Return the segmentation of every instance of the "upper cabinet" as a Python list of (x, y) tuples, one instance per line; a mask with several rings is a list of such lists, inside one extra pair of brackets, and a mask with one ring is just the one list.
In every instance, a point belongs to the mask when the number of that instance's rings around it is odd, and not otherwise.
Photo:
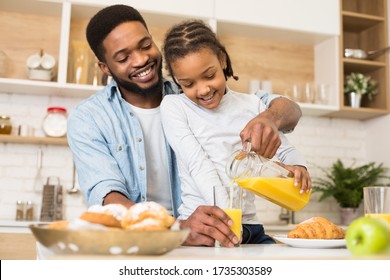
[[(213, 17), (214, 11), (212, 1), (205, 0), (191, 1), (169, 0), (165, 1), (151, 0), (140, 1), (82, 0), (13, 0), (13, 1), (0, 1), (0, 36), (5, 39), (0, 41), (0, 52), (7, 57), (0, 56), (0, 65), (3, 69), (0, 73), (0, 92), (43, 95), (51, 95), (73, 97), (86, 97), (96, 92), (107, 82), (107, 77), (103, 77), (101, 72), (96, 63), (96, 59), (87, 44), (85, 37), (85, 28), (90, 18), (104, 6), (121, 3), (137, 7), (143, 14), (156, 41), (161, 43), (161, 39), (167, 28), (173, 24), (186, 18), (195, 17), (207, 20)], [(48, 77), (46, 69), (32, 69), (38, 76), (31, 76), (31, 70), (26, 64), (29, 57), (34, 54), (41, 55), (46, 53), (54, 57), (56, 64)]]
[[(296, 0), (292, 1), (278, 0), (271, 1), (265, 0), (215, 0), (216, 33), (226, 41), (228, 50), (237, 49), (235, 53), (231, 54), (232, 60), (239, 58), (237, 63), (242, 64), (239, 74), (241, 80), (243, 70), (247, 69), (250, 76), (247, 80), (260, 76), (261, 80), (271, 80), (274, 92), (281, 94), (288, 95), (300, 104), (304, 115), (317, 116), (323, 116), (338, 110), (339, 106), (339, 53), (338, 40), (340, 32), (340, 13), (339, 0)], [(312, 95), (318, 95), (314, 102)], [(313, 92), (313, 85), (318, 90)]]
[[(306, 81), (323, 87), (324, 102), (309, 102), (298, 100), (305, 115), (320, 116), (334, 116), (363, 119), (388, 112), (387, 83), (387, 54), (384, 53), (370, 60), (347, 59), (342, 56), (343, 48), (360, 48), (370, 50), (387, 46), (387, 24), (385, 0), (360, 1), (356, 0), (343, 1), (342, 7), (339, 0), (296, 0), (292, 1), (280, 0), (164, 0), (14, 0), (0, 2), (0, 48), (7, 56), (7, 66), (5, 71), (0, 71), (0, 92), (86, 97), (101, 89), (107, 81), (97, 66), (96, 61), (85, 40), (85, 27), (92, 16), (103, 7), (113, 4), (123, 4), (135, 6), (144, 16), (154, 40), (161, 47), (165, 33), (171, 25), (185, 19), (194, 18), (202, 19), (211, 25), (226, 45), (232, 58), (236, 60), (235, 67), (239, 72), (240, 77), (238, 90), (247, 92), (250, 78), (258, 78), (257, 69), (261, 67), (261, 78), (272, 80), (274, 93), (285, 94), (285, 88), (291, 88), (295, 81)], [(364, 108), (352, 110), (346, 105), (342, 91), (344, 75), (352, 71), (361, 71), (380, 81), (380, 92), (372, 103), (364, 103)], [(47, 53), (55, 57), (56, 63), (50, 80), (30, 79), (26, 62), (30, 55)], [(269, 55), (269, 60), (262, 60)]]
[(218, 27), (217, 31), (224, 33), (234, 33), (248, 34), (251, 26), (253, 32), (251, 36), (260, 36), (265, 39), (270, 39), (283, 40), (291, 42), (306, 43), (314, 45), (330, 37), (339, 35), (339, 4), (338, 0), (296, 0), (292, 1), (278, 0), (242, 0), (238, 1), (232, 0), (215, 0), (215, 16)]
[[(388, 82), (389, 78), (388, 67), (388, 53), (386, 49), (388, 45), (387, 1), (388, 0), (341, 0), (341, 21), (340, 52), (340, 110), (332, 114), (332, 116), (339, 117), (345, 117), (359, 119), (368, 119), (389, 113), (389, 97)], [(369, 77), (377, 82), (377, 93), (371, 101), (366, 96), (362, 96), (361, 108), (352, 107), (350, 97), (344, 94), (344, 84), (346, 76), (352, 73), (361, 73)]]

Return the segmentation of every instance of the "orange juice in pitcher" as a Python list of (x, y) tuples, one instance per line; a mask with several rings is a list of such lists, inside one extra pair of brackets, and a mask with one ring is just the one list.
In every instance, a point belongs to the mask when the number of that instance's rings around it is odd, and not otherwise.
[(311, 193), (312, 192), (300, 194), (300, 186), (294, 186), (294, 178), (292, 178), (293, 174), (278, 164), (257, 154), (251, 150), (250, 142), (248, 142), (244, 150), (237, 151), (233, 153), (226, 167), (226, 174), (232, 179), (233, 183), (262, 197), (280, 206), (292, 211), (298, 211), (305, 207), (309, 201)]
[(309, 201), (310, 197), (310, 192), (301, 194), (299, 186), (294, 186), (294, 178), (280, 178), (258, 177), (253, 177), (251, 178), (238, 179), (234, 181), (239, 185), (239, 186), (252, 192), (280, 206), (293, 211), (298, 211), (302, 209), (306, 206)]

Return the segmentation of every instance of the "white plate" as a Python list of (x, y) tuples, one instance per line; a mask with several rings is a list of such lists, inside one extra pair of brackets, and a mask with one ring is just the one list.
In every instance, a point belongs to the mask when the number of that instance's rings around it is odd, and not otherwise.
[(314, 248), (319, 249), (336, 248), (345, 247), (346, 243), (345, 239), (308, 239), (292, 238), (288, 238), (285, 234), (283, 235), (277, 235), (273, 236), (274, 238), (280, 242), (288, 245), (293, 247), (302, 248)]

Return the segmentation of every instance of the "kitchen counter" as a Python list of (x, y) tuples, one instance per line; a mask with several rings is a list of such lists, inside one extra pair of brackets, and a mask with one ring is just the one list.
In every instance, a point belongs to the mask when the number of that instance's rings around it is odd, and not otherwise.
[(36, 242), (34, 237), (31, 232), (29, 233), (0, 232), (0, 260), (33, 260), (37, 258), (36, 247)]
[[(186, 260), (195, 259), (347, 259), (351, 258), (351, 254), (346, 248), (326, 249), (315, 249), (295, 248), (284, 244), (268, 245), (243, 245), (237, 248), (192, 247), (182, 246), (163, 255), (157, 256), (122, 255), (118, 256), (102, 255), (57, 255), (37, 243), (37, 253), (39, 259), (188, 259)], [(31, 224), (38, 224), (43, 222), (37, 221), (24, 221), (0, 220), (0, 232), (9, 234), (14, 233), (23, 233), (18, 236), (28, 233), (31, 234), (31, 230), (27, 227)], [(270, 231), (280, 233), (285, 233), (292, 229), (295, 225), (266, 225), (265, 227)], [(19, 244), (12, 243), (16, 248)]]
[(25, 221), (5, 220), (0, 220), (0, 232), (5, 233), (31, 233), (31, 229), (30, 231), (29, 226), (31, 224), (43, 223), (39, 221)]
[(0, 220), (0, 260), (35, 260), (37, 255), (36, 250), (36, 242), (34, 237), (31, 231), (28, 226), (33, 223), (40, 223), (36, 221), (26, 221), (4, 220)]
[[(35, 224), (44, 223), (46, 222), (38, 221), (26, 221), (4, 220), (0, 220), (0, 232), (26, 233), (30, 233), (31, 232), (29, 228), (27, 227), (31, 224)], [(264, 227), (267, 233), (267, 234), (271, 235), (278, 234), (283, 234), (288, 232), (293, 229), (296, 225), (294, 224), (265, 224)]]
[(196, 247), (182, 246), (171, 251), (164, 255), (152, 256), (130, 255), (120, 255), (116, 256), (110, 255), (56, 255), (51, 252), (38, 243), (39, 259), (107, 259), (111, 260), (128, 259), (135, 259), (146, 260), (150, 259), (169, 260), (178, 259), (182, 260), (203, 259), (201, 260), (210, 259), (272, 259), (311, 259), (323, 260), (338, 259), (351, 259), (352, 257), (350, 252), (346, 248), (324, 249), (308, 249), (291, 247), (284, 244), (266, 245), (260, 245), (246, 244), (236, 248), (201, 247)]

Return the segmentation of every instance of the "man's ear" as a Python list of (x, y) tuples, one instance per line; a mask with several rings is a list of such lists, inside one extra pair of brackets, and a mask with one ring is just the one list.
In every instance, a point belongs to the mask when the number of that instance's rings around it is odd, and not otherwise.
[(103, 73), (107, 75), (107, 76), (111, 76), (111, 73), (107, 65), (104, 63), (100, 61), (98, 63), (99, 67)]

